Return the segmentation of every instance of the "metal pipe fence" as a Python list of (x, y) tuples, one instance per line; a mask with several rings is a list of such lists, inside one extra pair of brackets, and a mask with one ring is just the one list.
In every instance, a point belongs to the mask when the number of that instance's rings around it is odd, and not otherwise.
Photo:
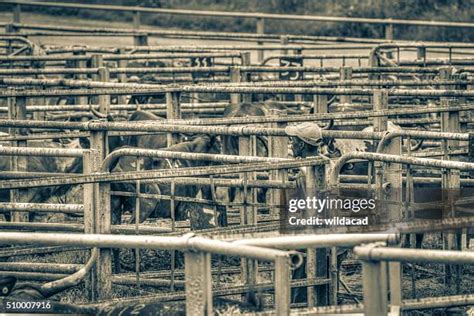
[[(217, 93), (240, 94), (272, 94), (331, 95), (371, 96), (376, 89), (323, 88), (303, 87), (291, 87), (287, 88), (281, 87), (250, 87), (244, 86), (230, 87), (206, 86), (202, 85), (192, 86), (185, 85), (180, 87), (171, 86), (150, 88), (145, 89), (139, 88), (112, 88), (90, 89), (66, 89), (32, 90), (21, 90), (1, 91), (0, 98), (7, 97), (25, 97), (68, 96), (84, 96), (107, 95), (155, 95), (169, 92), (194, 93)], [(461, 97), (472, 98), (474, 95), (474, 91), (464, 90), (454, 90), (442, 89), (436, 90), (422, 89), (410, 90), (394, 89), (389, 92), (390, 97), (418, 97), (436, 99), (442, 97), (452, 98)], [(78, 72), (88, 73), (82, 70)]]
[[(453, 86), (453, 89), (457, 89), (456, 86), (474, 84), (474, 80), (463, 79), (459, 80), (426, 80), (422, 81), (414, 80), (401, 80), (397, 81), (391, 80), (333, 80), (311, 79), (313, 80), (295, 81), (286, 81), (240, 82), (228, 82), (215, 84), (221, 87), (245, 87), (249, 86), (256, 87), (341, 87), (354, 86), (385, 87), (408, 86), (412, 87), (423, 86)], [(164, 86), (161, 84), (129, 83), (115, 83), (68, 79), (40, 79), (0, 78), (0, 84), (8, 86), (63, 86), (81, 88), (135, 88), (139, 89), (154, 88), (158, 88)], [(74, 104), (68, 107), (74, 108)], [(68, 67), (65, 71), (70, 70)], [(202, 105), (201, 103), (196, 105)]]
[[(378, 276), (382, 277), (386, 270), (381, 264), (381, 262), (425, 262), (443, 264), (474, 264), (474, 253), (466, 251), (433, 250), (417, 249), (410, 249), (390, 248), (382, 247), (381, 243), (377, 243), (354, 247), (354, 252), (358, 259), (363, 260), (363, 282), (364, 304), (364, 314), (368, 316), (386, 314), (389, 308), (386, 296), (387, 292), (386, 288), (381, 288), (374, 281), (374, 276)], [(447, 297), (438, 301), (431, 300), (424, 302), (414, 302), (410, 309), (408, 302), (406, 310), (415, 309), (429, 309), (443, 307), (453, 305), (469, 305), (472, 300), (472, 294), (467, 296)], [(392, 303), (390, 307), (392, 311), (397, 305)], [(404, 305), (401, 301), (399, 307), (403, 310)]]
[(0, 242), (7, 244), (34, 244), (38, 246), (45, 245), (66, 245), (107, 248), (116, 248), (179, 250), (185, 251), (186, 292), (187, 296), (186, 310), (191, 314), (202, 313), (207, 313), (212, 310), (212, 291), (211, 284), (210, 253), (232, 256), (236, 256), (274, 262), (275, 266), (275, 298), (281, 301), (274, 304), (277, 313), (289, 314), (290, 293), (288, 280), (291, 263), (296, 261), (291, 258), (299, 254), (277, 250), (241, 245), (229, 246), (228, 242), (206, 239), (189, 234), (182, 237), (129, 236), (121, 236), (101, 234), (45, 234), (9, 233), (0, 233)]

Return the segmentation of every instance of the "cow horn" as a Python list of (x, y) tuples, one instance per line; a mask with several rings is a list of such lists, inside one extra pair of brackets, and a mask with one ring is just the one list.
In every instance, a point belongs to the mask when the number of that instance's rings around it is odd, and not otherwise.
[(328, 130), (332, 129), (332, 128), (334, 125), (334, 121), (332, 118), (327, 125), (323, 127), (320, 128), (323, 130)]
[(91, 252), (91, 256), (85, 265), (79, 270), (73, 274), (61, 279), (46, 283), (41, 286), (40, 290), (43, 296), (47, 298), (71, 287), (75, 286), (81, 282), (88, 274), (97, 261), (98, 255), (98, 248), (93, 248)]
[(416, 151), (420, 149), (424, 141), (422, 138), (421, 140), (417, 141), (415, 145), (411, 146), (410, 149), (412, 151)]
[(90, 110), (93, 115), (98, 118), (103, 119), (107, 119), (108, 116), (107, 115), (100, 112), (96, 110), (91, 106), (90, 105)]

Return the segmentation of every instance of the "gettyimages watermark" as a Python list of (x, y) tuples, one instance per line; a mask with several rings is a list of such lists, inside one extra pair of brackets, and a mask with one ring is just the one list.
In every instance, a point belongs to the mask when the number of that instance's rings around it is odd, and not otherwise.
[[(288, 201), (288, 212), (291, 213), (288, 218), (288, 224), (295, 226), (322, 226), (345, 225), (355, 226), (356, 225), (368, 225), (368, 216), (362, 217), (356, 217), (351, 214), (347, 216), (335, 216), (331, 217), (327, 216), (328, 210), (342, 210), (356, 214), (363, 210), (374, 210), (376, 206), (374, 199), (356, 198), (352, 199), (332, 198), (327, 197), (323, 198), (314, 197), (298, 198), (293, 198)], [(298, 213), (305, 215), (311, 215), (308, 217), (300, 217)]]
[(307, 196), (301, 193), (301, 190), (284, 190), (285, 204), (280, 206), (280, 229), (282, 233), (365, 233), (387, 231), (396, 231), (405, 224), (412, 224), (416, 221), (422, 221), (427, 224), (431, 221), (455, 217), (469, 216), (469, 213), (462, 212), (474, 195), (474, 190), (444, 190), (437, 188), (417, 188), (412, 193), (412, 198), (408, 201), (406, 190), (393, 190), (389, 193), (364, 190), (353, 190), (327, 191), (319, 192), (313, 196)]

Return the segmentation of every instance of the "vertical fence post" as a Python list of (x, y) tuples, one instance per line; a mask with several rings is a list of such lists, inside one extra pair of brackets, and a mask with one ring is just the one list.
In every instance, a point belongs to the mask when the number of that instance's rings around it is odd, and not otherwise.
[(16, 4), (14, 5), (13, 14), (13, 19), (12, 23), (16, 24), (20, 24), (21, 22), (21, 4)]
[[(385, 223), (396, 223), (402, 220), (401, 204), (402, 200), (402, 169), (401, 164), (374, 162), (375, 170), (376, 190), (377, 200), (382, 203), (379, 210), (380, 214), (380, 219)], [(389, 268), (389, 284), (391, 296), (391, 302), (393, 306), (401, 306), (401, 279), (402, 275), (401, 270), (401, 264), (398, 262), (391, 262), (387, 264), (381, 264), (383, 270)], [(373, 96), (373, 111), (382, 111), (388, 109), (388, 92), (385, 90), (375, 90)], [(384, 153), (397, 155), (401, 155), (401, 138), (391, 139), (391, 143), (387, 145)], [(388, 121), (386, 117), (374, 118), (374, 132), (386, 131), (388, 128)], [(383, 185), (386, 181), (390, 186), (386, 194)]]
[[(125, 59), (120, 58), (117, 62), (118, 69), (119, 68), (126, 68), (128, 65), (128, 61)], [(122, 83), (126, 83), (127, 81), (127, 74), (125, 73), (118, 73), (117, 76), (118, 82)], [(124, 95), (120, 95), (118, 96), (117, 97), (117, 104), (126, 104), (127, 102), (127, 97)], [(126, 49), (121, 47), (118, 51), (118, 55), (121, 56), (125, 54), (126, 54)], [(121, 114), (126, 114), (127, 112), (125, 109), (124, 111), (120, 111)]]
[[(241, 81), (241, 76), (240, 69), (236, 67), (230, 67), (230, 82), (236, 83)], [(234, 93), (230, 94), (230, 103), (233, 104), (239, 104), (241, 101), (241, 95), (238, 93)]]
[[(110, 234), (111, 230), (111, 215), (110, 192), (110, 183), (94, 184), (94, 208), (95, 232), (99, 234)], [(111, 281), (112, 269), (112, 262), (111, 249), (100, 248), (96, 268), (96, 275), (91, 277), (96, 278), (97, 282), (94, 291), (98, 300), (110, 299), (112, 292), (112, 285)], [(100, 162), (104, 159), (107, 154), (108, 148), (107, 135), (107, 131), (91, 131), (91, 148), (97, 151), (97, 155)], [(99, 103), (99, 111), (104, 114), (108, 114), (110, 107), (110, 95), (99, 95), (97, 99)], [(107, 68), (101, 67), (100, 66), (96, 80), (106, 83), (109, 79), (109, 72)], [(95, 61), (100, 65), (102, 58), (95, 57)]]
[[(387, 109), (388, 105), (388, 93), (384, 90), (374, 90), (373, 95), (373, 111), (379, 111)], [(382, 186), (384, 182), (383, 179), (383, 163), (376, 161), (374, 163), (375, 170), (376, 190), (377, 199), (380, 201), (384, 199)], [(387, 117), (380, 116), (382, 117), (375, 117), (373, 120), (374, 132), (379, 132), (387, 130)], [(380, 211), (380, 218), (386, 219), (388, 214), (386, 214), (388, 210), (387, 211), (383, 206)]]
[[(251, 56), (250, 52), (242, 52), (241, 55), (242, 62), (242, 66), (250, 66), (251, 64)], [(240, 77), (239, 81), (242, 82), (246, 82), (250, 81), (250, 73), (246, 72), (240, 72)], [(252, 102), (252, 94), (242, 94), (241, 97), (242, 102)]]
[[(181, 117), (180, 100), (180, 92), (167, 92), (166, 95), (167, 117), (167, 119), (180, 119)], [(168, 147), (175, 144), (179, 143), (179, 134), (177, 133), (168, 133), (167, 138), (167, 143)]]
[(133, 28), (134, 30), (138, 30), (140, 29), (141, 19), (141, 12), (139, 11), (134, 11), (133, 14)]
[[(76, 96), (75, 99), (75, 104), (78, 105), (86, 105), (90, 102), (89, 101), (87, 96)], [(83, 59), (75, 61), (75, 67), (78, 68), (87, 68), (87, 61), (86, 59)], [(78, 74), (74, 77), (79, 80), (83, 80), (87, 79), (87, 75), (83, 74)], [(75, 52), (74, 51), (73, 56), (85, 56), (85, 52)]]
[[(99, 68), (104, 66), (103, 60), (103, 56), (99, 54), (95, 54), (91, 56), (91, 60), (90, 63), (91, 68)], [(97, 104), (99, 103), (98, 99), (100, 98), (97, 96), (91, 96), (89, 102), (92, 104)], [(97, 74), (93, 74), (91, 75), (91, 79), (95, 81), (100, 81), (99, 75), (98, 71)]]
[(383, 266), (381, 262), (371, 261), (363, 261), (363, 268), (362, 272), (363, 282), (364, 311), (364, 316), (378, 316), (387, 314), (387, 303), (386, 299), (387, 295), (386, 288), (380, 285), (380, 280), (384, 278), (385, 270), (381, 267)]
[(276, 315), (290, 315), (290, 299), (291, 295), (290, 278), (290, 266), (289, 257), (277, 257), (275, 261), (275, 309)]
[[(308, 279), (314, 279), (317, 277), (321, 277), (328, 278), (327, 249), (323, 248), (319, 249), (307, 249), (307, 275)], [(307, 180), (306, 186), (307, 190), (307, 196), (315, 195), (318, 188), (324, 189), (325, 185), (325, 177), (326, 175), (325, 166), (317, 166), (313, 168), (307, 168), (308, 172), (306, 176)], [(309, 307), (313, 307), (315, 303), (319, 306), (327, 305), (329, 300), (329, 287), (326, 285), (320, 285), (313, 287), (311, 286), (307, 288), (308, 304)], [(327, 95), (313, 95), (313, 113), (328, 113), (328, 99)]]
[(426, 60), (426, 47), (420, 46), (421, 47), (417, 47), (417, 60), (419, 60), (425, 62)]
[[(307, 251), (307, 278), (313, 280), (316, 278), (329, 278), (328, 261), (328, 250), (324, 248), (315, 249), (310, 247)], [(310, 198), (321, 196), (317, 193), (324, 191), (326, 186), (326, 170), (324, 165), (319, 166), (313, 166), (307, 167), (306, 178), (306, 196)], [(318, 306), (328, 305), (334, 289), (326, 284), (322, 285), (312, 286), (307, 287), (308, 301), (308, 305), (313, 305), (315, 301)], [(310, 213), (305, 215), (305, 217), (312, 216), (312, 211), (305, 210)], [(324, 215), (328, 215), (327, 211)]]
[[(244, 180), (244, 187), (238, 191), (240, 191), (240, 197), (239, 202), (244, 204), (240, 208), (241, 225), (257, 225), (257, 207), (252, 206), (255, 202), (255, 197), (253, 193), (253, 189), (248, 187), (245, 183), (246, 181), (255, 179), (255, 172), (247, 172), (239, 175), (240, 178)], [(256, 260), (248, 259), (242, 259), (242, 278), (245, 284), (247, 284), (251, 289), (256, 285), (258, 272), (257, 269), (258, 265)], [(239, 156), (253, 156), (257, 154), (254, 152), (255, 146), (255, 138), (250, 136), (239, 136)], [(255, 293), (250, 290), (248, 294), (248, 299), (255, 300)], [(246, 204), (251, 203), (250, 207)]]
[[(377, 54), (377, 49), (375, 48), (376, 49), (372, 49), (369, 55), (368, 66), (371, 67), (378, 67), (380, 66), (380, 62), (378, 57)], [(368, 75), (368, 79), (371, 80), (378, 80), (380, 79), (380, 75), (376, 73), (369, 73)]]
[[(384, 31), (385, 39), (391, 41), (393, 41), (394, 35), (394, 30), (392, 22), (384, 25)], [(393, 53), (394, 52), (391, 51), (387, 52), (387, 57), (390, 59), (394, 58), (393, 57)], [(391, 20), (391, 19), (392, 18), (388, 19)]]
[(210, 253), (187, 251), (185, 253), (185, 282), (186, 304), (186, 315), (213, 315), (212, 296), (212, 290), (211, 257)]
[(148, 35), (144, 33), (139, 33), (141, 21), (141, 12), (139, 11), (134, 11), (133, 14), (133, 29), (135, 33), (133, 37), (134, 46), (147, 46), (148, 44)]
[[(268, 155), (270, 157), (275, 157), (288, 158), (288, 137), (284, 136), (285, 137), (270, 136), (268, 142), (268, 146), (269, 150)], [(285, 205), (282, 205), (282, 190), (275, 189), (271, 191), (271, 205), (277, 205), (277, 207), (270, 207), (270, 214), (274, 216), (278, 216), (284, 209)], [(270, 173), (270, 179), (273, 180), (285, 182), (287, 181), (287, 170), (275, 170)], [(285, 116), (287, 115), (286, 111), (282, 111), (274, 109), (271, 109), (270, 112), (272, 116)], [(276, 122), (270, 124), (270, 128), (285, 128), (286, 124), (285, 122)]]
[[(350, 67), (341, 67), (340, 70), (340, 79), (341, 81), (350, 80), (352, 79), (352, 68)], [(348, 104), (352, 103), (352, 96), (350, 95), (341, 95), (340, 98), (340, 103), (343, 104)]]
[(282, 48), (280, 53), (283, 55), (287, 55), (288, 53), (288, 49), (285, 47), (289, 45), (289, 40), (288, 36), (284, 35), (281, 35), (280, 38), (280, 45), (284, 46)]
[[(288, 36), (282, 35), (280, 37), (280, 45), (284, 46), (283, 48), (282, 46), (281, 52), (280, 50), (281, 55), (288, 55), (288, 49), (286, 49), (286, 45), (287, 47), (289, 42)], [(284, 94), (282, 95), (280, 100), (285, 101), (286, 101), (290, 100), (288, 95)]]
[[(391, 41), (393, 40), (394, 36), (394, 31), (392, 22), (384, 25), (384, 31), (385, 39)], [(391, 17), (390, 19), (387, 20), (391, 20)]]
[[(262, 34), (262, 36), (265, 32), (265, 22), (264, 18), (257, 18), (256, 26), (256, 30), (257, 34)], [(264, 59), (264, 50), (258, 50), (257, 55), (257, 59), (260, 64)], [(258, 41), (257, 44), (258, 46), (265, 44), (261, 41)]]
[[(9, 119), (18, 120), (27, 120), (26, 102), (26, 98), (22, 97), (7, 97), (8, 113)], [(11, 171), (27, 171), (27, 157), (23, 156), (10, 156)], [(28, 189), (17, 189), (13, 190), (10, 190), (10, 202), (22, 202), (22, 195), (27, 193)], [(11, 215), (12, 221), (17, 222), (28, 222), (29, 217), (28, 212), (12, 212)], [(9, 135), (13, 136), (27, 135), (27, 130), (18, 128), (9, 128)], [(27, 147), (27, 141), (12, 141), (10, 146), (17, 147)]]
[[(443, 217), (455, 217), (455, 205), (460, 187), (460, 174), (459, 170), (443, 170), (442, 177), (442, 192), (443, 200), (448, 207), (448, 212), (443, 213)], [(447, 112), (441, 114), (441, 131), (455, 133), (460, 132), (459, 116), (459, 112)], [(446, 160), (450, 160), (449, 151), (459, 146), (459, 141), (452, 140), (443, 141), (444, 159)], [(456, 245), (455, 238), (455, 234), (449, 232), (444, 235), (444, 249), (449, 250), (455, 249)], [(450, 67), (440, 69), (440, 80), (451, 80), (453, 77), (454, 68)], [(452, 284), (452, 265), (445, 265), (445, 284), (450, 288)], [(441, 98), (441, 106), (449, 107), (454, 103), (452, 99), (445, 98)], [(445, 89), (450, 89), (450, 86), (444, 86)]]
[[(83, 187), (84, 221), (84, 234), (96, 234), (94, 205), (98, 204), (95, 201), (96, 195), (94, 188), (96, 184), (91, 183), (89, 184), (84, 184)], [(92, 149), (84, 151), (82, 159), (83, 159), (83, 174), (90, 174), (99, 171), (101, 161), (97, 150)], [(97, 280), (97, 274), (96, 267), (93, 267), (91, 273), (85, 280), (85, 287), (88, 299), (92, 302), (96, 301), (98, 297)]]
[(314, 95), (313, 98), (313, 113), (328, 113), (328, 100), (327, 95)]

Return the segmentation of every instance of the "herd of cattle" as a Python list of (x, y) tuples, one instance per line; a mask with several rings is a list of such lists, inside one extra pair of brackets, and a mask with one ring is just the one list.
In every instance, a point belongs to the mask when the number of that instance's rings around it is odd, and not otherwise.
[[(238, 136), (220, 136), (201, 134), (187, 135), (181, 135), (182, 142), (167, 148), (167, 133), (161, 133), (144, 135), (128, 136), (111, 136), (108, 141), (109, 153), (119, 149), (130, 148), (157, 149), (177, 152), (239, 155)], [(370, 141), (325, 138), (318, 136), (314, 129), (332, 128), (329, 126), (320, 128), (316, 123), (304, 123), (296, 126), (289, 150), (289, 156), (305, 158), (306, 157), (322, 155), (331, 159), (336, 159), (346, 153), (357, 151), (374, 151)], [(27, 172), (45, 172), (78, 173), (82, 172), (82, 158), (27, 157)], [(244, 103), (227, 105), (224, 112), (224, 117), (265, 116), (269, 109), (283, 109), (281, 104), (269, 102), (261, 103)], [(202, 161), (179, 159), (166, 159), (143, 157), (141, 170), (183, 168), (205, 166), (218, 163)], [(169, 200), (161, 200), (142, 198), (141, 202), (139, 223), (143, 222), (150, 217), (163, 218), (169, 218), (171, 213)], [(61, 187), (29, 188), (26, 195), (22, 196), (22, 202), (43, 203), (60, 196), (67, 195), (70, 187)], [(128, 223), (133, 223), (135, 219), (135, 197), (113, 196), (111, 200), (113, 213), (112, 224), (120, 224), (123, 211), (132, 213)], [(78, 140), (44, 141), (28, 141), (28, 147), (69, 148), (89, 148), (88, 138), (82, 138)], [(212, 200), (211, 191), (208, 186), (182, 185), (177, 184), (174, 195), (194, 198), (201, 192), (203, 199)], [(110, 172), (137, 171), (137, 157), (123, 156), (113, 162)], [(171, 185), (167, 184), (142, 183), (141, 193), (169, 195)], [(188, 217), (190, 209), (196, 211), (195, 203), (176, 201), (175, 208), (176, 220), (184, 220)], [(164, 118), (147, 111), (136, 111), (129, 116), (128, 121), (143, 121), (164, 120)], [(256, 147), (258, 156), (268, 157), (268, 149), (267, 138), (258, 136)], [(112, 183), (111, 191), (135, 192), (135, 185), (131, 183)], [(10, 159), (3, 155), (0, 161), (0, 171), (6, 171), (10, 170)], [(9, 190), (0, 190), (0, 202), (6, 202), (10, 200)], [(367, 164), (351, 174), (367, 174)], [(401, 129), (398, 125), (389, 122), (389, 131)], [(231, 187), (228, 198), (232, 202), (235, 197), (235, 192)], [(348, 165), (345, 170), (352, 170), (355, 165)], [(307, 133), (313, 138), (313, 142), (308, 141)], [(362, 131), (371, 131), (372, 127), (367, 127)], [(196, 225), (196, 229), (210, 228)]]
[[(139, 191), (135, 182), (123, 182), (111, 183), (111, 225), (141, 223), (155, 219), (189, 220), (191, 230), (230, 226), (230, 208), (225, 205), (238, 201), (240, 192), (235, 188), (214, 188), (209, 185), (174, 184), (163, 182), (156, 183), (147, 181), (139, 184)], [(372, 132), (375, 128), (364, 123), (344, 124), (331, 120), (327, 122), (290, 124), (285, 128), (290, 140), (287, 153), (289, 158), (302, 158), (322, 156), (329, 160), (328, 173), (337, 159), (345, 154), (355, 152), (375, 152), (374, 141), (336, 138), (323, 136), (325, 130), (338, 130)], [(188, 153), (239, 155), (239, 136), (220, 136), (205, 134), (179, 134), (178, 143), (168, 147), (168, 133), (157, 133), (107, 137), (108, 154), (123, 149), (149, 149)], [(137, 304), (100, 310), (90, 307), (80, 307), (53, 301), (51, 309), (56, 313), (111, 315), (155, 315), (157, 310), (166, 315), (184, 315), (183, 303), (169, 304)], [(223, 163), (199, 160), (161, 158), (126, 156), (120, 156), (110, 164), (110, 173), (131, 172), (141, 170), (175, 169), (218, 165)], [(302, 105), (288, 107), (271, 96), (265, 101), (253, 101), (227, 104), (222, 114), (223, 118), (262, 117), (283, 111), (289, 114), (312, 114), (313, 109)], [(73, 283), (58, 285), (53, 282), (40, 285), (29, 283), (17, 283), (16, 277), (0, 276), (1, 296), (10, 300), (42, 300), (49, 299), (58, 293), (77, 284)], [(165, 103), (164, 94), (149, 96), (131, 95), (128, 103), (137, 105), (137, 110), (127, 114), (116, 112), (106, 116), (92, 109), (82, 119), (98, 118), (110, 121), (147, 122), (162, 121), (167, 118), (149, 111), (141, 110), (139, 104)], [(27, 173), (44, 173), (79, 174), (83, 172), (83, 158), (45, 157), (27, 156)], [(21, 203), (46, 203), (69, 200), (75, 194), (82, 198), (75, 186), (64, 185), (55, 187), (39, 187), (21, 191)], [(53, 148), (90, 148), (89, 138), (28, 141), (28, 147)], [(357, 161), (343, 165), (342, 174), (354, 176), (367, 176), (371, 167), (367, 161)], [(271, 152), (268, 137), (256, 136), (254, 155), (267, 158)], [(305, 168), (290, 171), (296, 182), (299, 196), (306, 196), (305, 177)], [(219, 201), (212, 210), (205, 204), (182, 200), (172, 201), (168, 198), (158, 199), (160, 195)], [(329, 112), (344, 112), (352, 110), (344, 104), (335, 102), (338, 97), (329, 98)], [(114, 268), (116, 273), (123, 269), (132, 270), (120, 257), (117, 249), (114, 253)], [(257, 204), (262, 205), (270, 201), (269, 190), (259, 188), (256, 192)], [(0, 155), (0, 172), (12, 170), (10, 157)], [(306, 302), (306, 287), (303, 291), (293, 291), (292, 302)], [(53, 100), (55, 105), (75, 104), (74, 97)], [(0, 190), (0, 202), (10, 202), (11, 194), (10, 190)], [(388, 120), (387, 132), (400, 131), (402, 127)], [(306, 278), (304, 267), (293, 272), (293, 279)], [(9, 142), (1, 142), (1, 136), (8, 136), (10, 131), (0, 128), (0, 146), (10, 146)], [(0, 216), (1, 221), (12, 221), (10, 212), (2, 212)], [(423, 149), (423, 142), (417, 142), (410, 147), (412, 151)], [(28, 212), (30, 221), (44, 220), (33, 212)], [(407, 125), (411, 129), (426, 130), (425, 125)], [(151, 79), (139, 77), (128, 80), (143, 83)], [(151, 197), (142, 196), (137, 204), (136, 191)], [(422, 235), (417, 235), (417, 247), (421, 247)], [(19, 132), (25, 136), (33, 132), (25, 129)], [(78, 220), (76, 215), (66, 219), (73, 222)], [(183, 112), (183, 118), (194, 118), (192, 114), (187, 117)], [(420, 119), (422, 115), (406, 117)], [(355, 108), (360, 110), (364, 104), (359, 104)], [(130, 194), (114, 194), (114, 192), (124, 192)], [(45, 65), (34, 65), (39, 68)]]

